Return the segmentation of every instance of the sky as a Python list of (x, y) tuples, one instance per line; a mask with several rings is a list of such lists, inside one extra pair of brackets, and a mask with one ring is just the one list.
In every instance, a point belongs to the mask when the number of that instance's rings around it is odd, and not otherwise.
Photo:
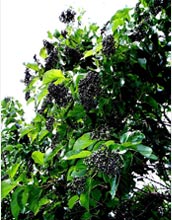
[(62, 11), (71, 6), (76, 10), (83, 8), (86, 12), (84, 18), (91, 22), (95, 22), (101, 25), (106, 23), (118, 9), (122, 9), (126, 6), (130, 7), (134, 7), (138, 0), (63, 0), (5, 0), (1, 2), (1, 61), (1, 100), (5, 97), (12, 96), (19, 100), (23, 105), (25, 112), (29, 114), (30, 108), (26, 104), (23, 91), (24, 85), (20, 82), (24, 77), (24, 72), (25, 68), (23, 64), (25, 62), (33, 62), (33, 54), (39, 54), (40, 49), (43, 45), (43, 39), (47, 39), (47, 31), (54, 32), (55, 28), (59, 30), (63, 27), (58, 18)]

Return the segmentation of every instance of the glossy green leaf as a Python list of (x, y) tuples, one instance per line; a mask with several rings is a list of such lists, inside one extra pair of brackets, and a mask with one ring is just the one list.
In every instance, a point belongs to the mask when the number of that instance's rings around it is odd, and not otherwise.
[(115, 176), (111, 183), (111, 191), (110, 189), (111, 198), (114, 199), (116, 195), (117, 190), (119, 183), (117, 180), (117, 176)]
[(152, 152), (152, 148), (146, 146), (141, 144), (140, 143), (137, 147), (137, 151), (143, 155), (144, 156), (148, 158), (151, 156)]
[(12, 167), (10, 167), (10, 169), (6, 172), (9, 174), (10, 178), (13, 178), (17, 172), (20, 165), (20, 163), (15, 163), (17, 164), (12, 165)]
[(15, 219), (18, 219), (18, 216), (20, 212), (22, 207), (21, 208), (19, 203), (20, 201), (20, 195), (23, 190), (23, 189), (22, 187), (18, 187), (14, 192), (12, 195), (12, 200), (10, 206), (11, 206), (11, 210), (12, 214)]
[(52, 69), (44, 73), (43, 80), (43, 84), (46, 84), (56, 80), (57, 81), (58, 79), (61, 84), (65, 79), (65, 78), (61, 70), (56, 69)]
[(68, 205), (71, 210), (79, 199), (79, 196), (77, 195), (75, 195), (69, 199), (68, 204)]
[(47, 53), (46, 48), (43, 47), (43, 49), (42, 47), (39, 54), (41, 58), (42, 56), (43, 59), (47, 58), (48, 54)]
[(20, 137), (22, 137), (29, 133), (30, 132), (36, 128), (32, 125), (29, 125), (25, 127), (20, 130)]
[(44, 153), (43, 153), (39, 151), (35, 151), (31, 154), (33, 155), (31, 156), (35, 163), (42, 165), (44, 164)]
[(66, 156), (62, 159), (67, 160), (71, 160), (76, 159), (83, 158), (87, 157), (91, 155), (91, 152), (86, 150), (85, 150), (83, 151), (82, 151), (78, 153), (74, 152), (76, 151), (72, 151), (73, 153), (73, 155), (69, 156), (70, 157)]
[(86, 51), (84, 54), (84, 58), (91, 56), (94, 54), (94, 50), (91, 49), (91, 50)]
[(131, 145), (131, 143), (133, 144), (137, 144), (142, 142), (142, 141), (145, 137), (145, 135), (139, 131), (129, 132), (131, 131), (124, 133), (120, 138), (120, 143), (128, 143), (125, 145), (127, 145), (126, 147)]
[(39, 69), (38, 64), (33, 63), (29, 63), (25, 65), (27, 66), (25, 67), (29, 67), (27, 68), (34, 70), (35, 71), (39, 71)]
[(8, 179), (9, 180), (5, 180), (1, 182), (1, 199), (5, 198), (17, 185), (18, 184), (15, 180), (15, 182), (12, 182)]
[(85, 134), (81, 136), (81, 137), (77, 139), (73, 147), (74, 151), (75, 150), (85, 149), (86, 148), (96, 142), (94, 141), (96, 140), (91, 140), (90, 138), (90, 134), (89, 133), (85, 133)]
[(80, 201), (81, 207), (82, 205), (85, 209), (86, 207), (86, 210), (89, 210), (89, 197), (88, 193), (84, 194), (84, 193), (80, 195)]

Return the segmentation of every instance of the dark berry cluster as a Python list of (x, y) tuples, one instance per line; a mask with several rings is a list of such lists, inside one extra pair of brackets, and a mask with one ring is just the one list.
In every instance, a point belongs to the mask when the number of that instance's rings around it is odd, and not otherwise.
[(69, 33), (65, 30), (63, 30), (62, 29), (61, 34), (65, 39), (67, 37), (67, 33)]
[(46, 129), (51, 132), (53, 129), (53, 125), (55, 121), (54, 117), (48, 117), (47, 121), (46, 122)]
[(27, 67), (24, 73), (25, 73), (25, 75), (24, 82), (27, 87), (30, 82), (32, 78), (32, 74), (31, 76), (29, 69)]
[(86, 178), (84, 177), (78, 177), (74, 178), (72, 182), (68, 183), (67, 186), (69, 190), (70, 193), (75, 194), (81, 194), (85, 189)]
[(25, 94), (25, 100), (28, 101), (29, 100), (31, 96), (30, 95), (30, 91), (27, 91)]
[(45, 71), (51, 70), (52, 69), (56, 67), (58, 60), (58, 53), (56, 49), (54, 47), (53, 51), (52, 49), (49, 55), (45, 60)]
[(42, 104), (41, 109), (38, 110), (39, 115), (40, 114), (44, 114), (45, 109), (49, 106), (47, 105), (52, 105), (53, 98), (52, 97), (49, 93), (44, 100)]
[(37, 62), (38, 66), (41, 66), (41, 69), (43, 67), (38, 58), (37, 57), (36, 53), (33, 57), (33, 58), (36, 64)]
[(52, 98), (55, 99), (55, 103), (59, 105), (61, 107), (65, 106), (70, 102), (72, 97), (71, 96), (71, 95), (66, 87), (63, 85), (62, 84), (56, 85), (53, 83), (51, 83), (48, 88), (49, 93)]
[(145, 27), (143, 25), (139, 25), (130, 36), (129, 36), (132, 41), (141, 41), (147, 34)]
[(93, 108), (95, 108), (97, 104), (96, 102), (96, 98), (98, 97), (100, 90), (100, 79), (98, 73), (94, 72), (89, 72), (85, 78), (81, 80), (80, 79), (79, 86), (79, 94), (81, 102), (84, 107), (86, 111), (88, 111)]
[(65, 11), (63, 11), (59, 17), (59, 20), (63, 23), (69, 23), (74, 21), (75, 19), (76, 12), (70, 8)]
[(104, 38), (102, 42), (103, 49), (103, 53), (108, 56), (114, 53), (115, 51), (115, 44), (113, 35), (109, 35), (105, 37)]
[(51, 144), (51, 148), (54, 149), (59, 139), (59, 133), (57, 133), (53, 135)]
[(119, 173), (120, 170), (122, 166), (122, 162), (120, 156), (116, 153), (111, 151), (105, 147), (103, 147), (93, 153), (91, 156), (85, 159), (85, 163), (88, 167), (88, 169), (94, 169), (94, 170), (102, 172), (108, 175), (114, 176)]
[(81, 59), (82, 55), (80, 52), (73, 48), (67, 47), (66, 47), (64, 51), (65, 59), (66, 63), (66, 67), (73, 68), (74, 65), (79, 63), (80, 59)]
[(102, 125), (104, 126), (100, 126), (93, 131), (91, 133), (91, 138), (93, 139), (102, 140), (106, 140), (111, 139), (111, 133), (112, 129), (111, 127), (107, 125)]
[(43, 40), (43, 44), (46, 49), (48, 54), (50, 54), (53, 50), (54, 49), (54, 45), (46, 40)]

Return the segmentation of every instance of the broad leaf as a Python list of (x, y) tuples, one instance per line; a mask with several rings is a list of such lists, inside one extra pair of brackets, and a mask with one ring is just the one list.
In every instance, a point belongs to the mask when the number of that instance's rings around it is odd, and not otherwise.
[(31, 154), (33, 155), (31, 156), (35, 163), (42, 165), (44, 164), (44, 153), (43, 153), (39, 151), (35, 151)]
[(20, 165), (20, 163), (15, 163), (17, 164), (12, 165), (12, 167), (10, 167), (10, 169), (6, 172), (9, 174), (10, 178), (13, 178), (17, 172)]
[(19, 183), (15, 181), (16, 182), (12, 182), (8, 179), (9, 180), (5, 180), (1, 182), (1, 199), (5, 198), (17, 185)]
[(90, 156), (91, 154), (91, 152), (86, 150), (85, 150), (83, 151), (82, 151), (78, 153), (77, 153), (74, 151), (69, 152), (69, 154), (73, 153), (73, 155), (69, 156), (67, 156), (68, 154), (62, 159), (67, 160), (71, 160), (80, 158), (84, 158)]
[(150, 158), (150, 157), (152, 153), (152, 148), (146, 146), (141, 144), (140, 144), (138, 145), (137, 146), (137, 151), (144, 156), (148, 158)]
[(89, 210), (89, 197), (88, 193), (84, 194), (84, 193), (80, 195), (80, 202), (81, 206), (82, 206), (88, 210)]
[(71, 210), (79, 199), (79, 196), (77, 195), (75, 195), (69, 199), (68, 204), (68, 205)]
[(85, 134), (81, 136), (81, 137), (77, 139), (73, 147), (74, 150), (79, 150), (84, 149), (93, 144), (94, 142), (95, 144), (95, 140), (90, 140), (90, 134), (89, 133), (85, 133)]
[(62, 83), (65, 79), (65, 78), (61, 70), (56, 69), (52, 69), (44, 73), (43, 80), (43, 84), (46, 84), (56, 80), (57, 81), (58, 79), (59, 83)]

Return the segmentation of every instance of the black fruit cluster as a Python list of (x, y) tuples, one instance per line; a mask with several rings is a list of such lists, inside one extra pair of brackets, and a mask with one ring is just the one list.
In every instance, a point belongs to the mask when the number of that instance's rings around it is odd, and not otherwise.
[(115, 51), (115, 44), (113, 35), (109, 35), (105, 37), (104, 38), (102, 42), (103, 49), (103, 53), (108, 56), (114, 53)]
[(32, 74), (31, 76), (30, 71), (27, 67), (24, 73), (25, 75), (24, 82), (27, 87), (30, 82), (32, 78)]
[(53, 125), (55, 121), (54, 117), (48, 117), (46, 123), (46, 129), (51, 132), (53, 129)]
[(86, 178), (84, 177), (75, 177), (72, 182), (68, 183), (67, 186), (70, 193), (75, 194), (81, 194), (85, 189)]
[(91, 138), (93, 139), (102, 140), (106, 140), (111, 139), (111, 135), (112, 127), (111, 127), (108, 125), (104, 124), (103, 126), (100, 126), (93, 131), (91, 133)]
[(30, 91), (27, 91), (25, 94), (25, 100), (28, 101), (31, 96), (30, 93)]
[(44, 114), (45, 109), (49, 106), (47, 105), (52, 105), (53, 104), (52, 100), (53, 102), (53, 99), (51, 95), (49, 93), (44, 100), (42, 104), (41, 109), (38, 110), (39, 115), (40, 114)]
[(66, 66), (68, 68), (73, 68), (74, 65), (79, 63), (80, 59), (81, 59), (82, 55), (80, 52), (73, 48), (71, 48), (67, 46), (64, 51)]
[(54, 50), (54, 45), (48, 41), (47, 40), (43, 40), (43, 44), (47, 51), (48, 55)]
[(53, 83), (51, 83), (48, 88), (49, 95), (54, 99), (56, 104), (57, 104), (61, 107), (63, 107), (67, 105), (71, 100), (72, 96), (71, 98), (71, 95), (66, 87), (62, 84), (56, 85)]
[(53, 50), (52, 49), (49, 55), (45, 60), (45, 71), (51, 70), (52, 69), (56, 67), (58, 60), (58, 52), (55, 47)]
[(63, 23), (69, 23), (74, 21), (75, 19), (76, 12), (70, 8), (65, 11), (63, 11), (59, 17), (59, 20)]
[(53, 135), (51, 144), (51, 148), (54, 149), (59, 140), (59, 133), (57, 133)]
[(120, 156), (116, 153), (111, 151), (105, 147), (101, 147), (100, 149), (94, 152), (91, 156), (86, 159), (85, 158), (85, 163), (88, 167), (88, 169), (94, 169), (95, 171), (99, 171), (111, 176), (114, 176), (118, 174), (122, 166), (122, 162)]
[(91, 109), (95, 108), (97, 104), (96, 102), (96, 98), (97, 98), (100, 92), (100, 79), (98, 73), (94, 72), (89, 72), (85, 78), (81, 80), (80, 79), (79, 86), (79, 94), (81, 102), (87, 112), (88, 111)]

